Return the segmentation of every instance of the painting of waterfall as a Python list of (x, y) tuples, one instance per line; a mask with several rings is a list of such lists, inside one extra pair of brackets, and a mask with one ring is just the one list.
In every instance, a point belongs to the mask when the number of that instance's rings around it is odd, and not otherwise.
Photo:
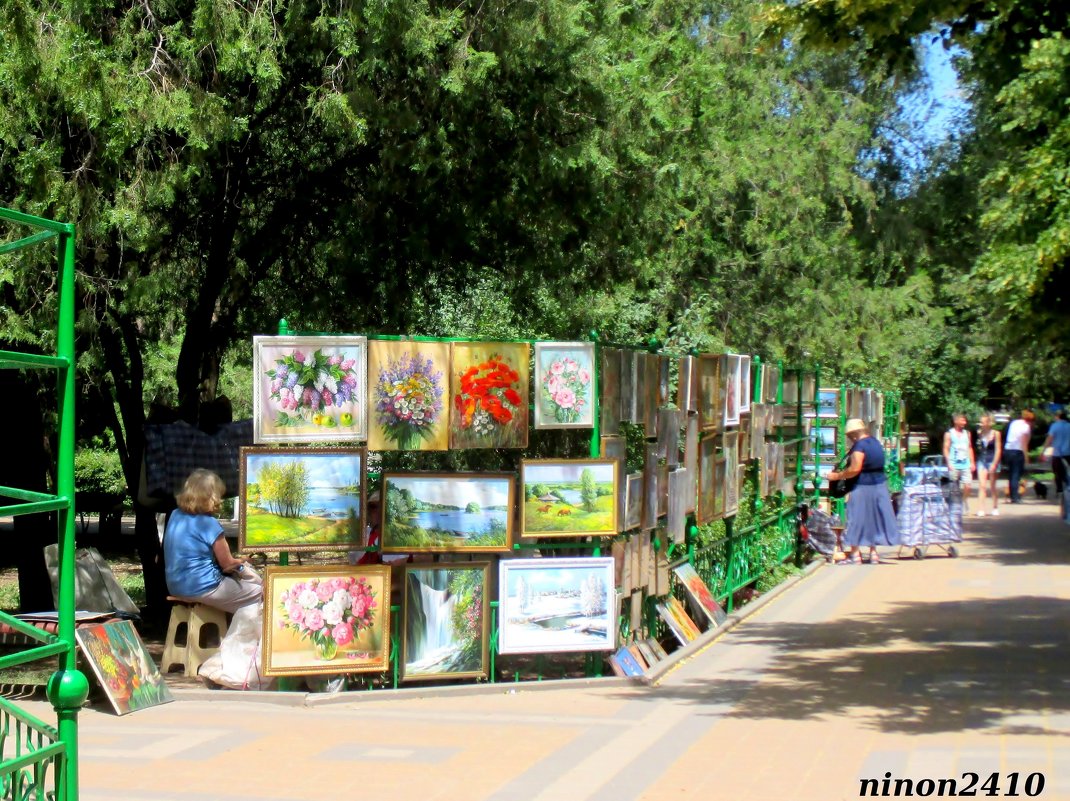
[(405, 576), (401, 677), (405, 681), (456, 678), (487, 678), (489, 654), (487, 583), (489, 579), (489, 563), (464, 563), (408, 567)]
[(409, 473), (405, 474), (384, 474), (383, 481), (385, 501), (382, 540), (382, 552), (505, 551), (511, 547), (514, 512), (515, 477), (511, 474), (481, 473)]
[(498, 649), (500, 654), (615, 650), (617, 623), (616, 594), (614, 583), (614, 561), (612, 557), (588, 557), (584, 558), (548, 558), (503, 560), (499, 565), (499, 626)]

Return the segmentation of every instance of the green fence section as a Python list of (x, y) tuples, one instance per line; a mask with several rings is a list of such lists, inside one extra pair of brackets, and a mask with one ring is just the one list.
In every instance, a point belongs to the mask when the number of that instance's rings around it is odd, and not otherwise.
[(0, 208), (0, 220), (37, 229), (36, 233), (0, 245), (0, 255), (55, 240), (59, 303), (55, 355), (28, 354), (0, 350), (0, 369), (48, 369), (57, 371), (58, 439), (55, 493), (40, 493), (12, 487), (0, 487), (0, 497), (20, 501), (0, 507), (0, 515), (9, 516), (53, 512), (57, 515), (59, 567), (58, 634), (54, 636), (1, 612), (0, 621), (42, 644), (0, 659), (0, 669), (48, 657), (59, 657), (59, 670), (48, 680), (47, 695), (57, 714), (58, 728), (52, 728), (8, 701), (0, 699), (0, 781), (5, 799), (55, 799), (73, 801), (78, 798), (77, 715), (89, 692), (87, 679), (75, 666), (75, 511), (74, 507), (75, 383), (74, 303), (75, 299), (75, 226)]

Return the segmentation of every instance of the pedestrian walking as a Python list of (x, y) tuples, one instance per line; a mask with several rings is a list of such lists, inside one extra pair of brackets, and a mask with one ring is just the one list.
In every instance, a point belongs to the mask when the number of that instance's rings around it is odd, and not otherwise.
[(994, 420), (992, 415), (986, 414), (981, 417), (975, 457), (978, 480), (978, 516), (985, 516), (986, 491), (991, 497), (991, 516), (999, 516), (999, 502), (996, 484), (1003, 452), (1000, 432), (993, 428)]
[(1053, 472), (1055, 477), (1056, 495), (1060, 497), (1067, 485), (1067, 462), (1070, 458), (1070, 424), (1067, 420), (1067, 411), (1063, 409), (1056, 412), (1056, 419), (1049, 428), (1048, 434), (1044, 443), (1045, 453), (1050, 448), (1050, 454)]
[(944, 434), (943, 443), (943, 454), (948, 471), (949, 479), (961, 485), (964, 509), (967, 508), (970, 483), (975, 467), (975, 457), (970, 435), (967, 429), (968, 420), (965, 414), (960, 412), (952, 415), (952, 427)]
[(1008, 470), (1010, 503), (1015, 504), (1022, 503), (1020, 492), (1021, 479), (1028, 460), (1029, 443), (1032, 432), (1032, 426), (1035, 416), (1031, 410), (1023, 409), (1019, 418), (1011, 422), (1007, 430), (1003, 451), (1003, 460)]

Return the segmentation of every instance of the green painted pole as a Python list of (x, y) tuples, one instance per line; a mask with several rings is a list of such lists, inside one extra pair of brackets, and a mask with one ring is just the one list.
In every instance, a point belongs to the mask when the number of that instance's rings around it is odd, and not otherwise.
[(73, 225), (58, 236), (57, 255), (60, 266), (59, 287), (59, 309), (57, 335), (57, 356), (66, 359), (69, 366), (60, 370), (58, 378), (59, 433), (57, 455), (57, 495), (69, 499), (67, 506), (57, 511), (59, 574), (58, 601), (58, 637), (68, 648), (59, 658), (59, 670), (50, 677), (47, 687), (47, 696), (57, 714), (59, 739), (66, 746), (61, 774), (57, 779), (60, 800), (75, 801), (78, 797), (78, 712), (88, 695), (88, 682), (84, 674), (76, 669), (75, 632), (75, 527), (74, 514), (75, 484), (73, 471), (75, 438), (75, 343), (74, 339), (75, 261), (75, 235)]
[[(278, 336), (289, 336), (291, 332), (288, 322), (285, 318), (280, 318), (278, 325)], [(288, 551), (279, 551), (279, 566), (289, 566), (289, 555)], [(280, 681), (279, 684), (280, 689), (288, 682)]]
[[(599, 393), (601, 361), (601, 347), (598, 341), (598, 333), (595, 329), (588, 333), (593, 345), (593, 354), (591, 390), (592, 428), (589, 451), (590, 458), (599, 458), (601, 454), (600, 441), (600, 398)], [(598, 558), (601, 554), (601, 540), (596, 538), (596, 543), (591, 554)], [(625, 480), (623, 475), (618, 475), (619, 482)]]

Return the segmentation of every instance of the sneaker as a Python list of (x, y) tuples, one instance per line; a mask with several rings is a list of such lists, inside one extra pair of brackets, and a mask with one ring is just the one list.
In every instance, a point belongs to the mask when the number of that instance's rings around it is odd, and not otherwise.
[(1000, 513), (998, 508), (991, 510), (991, 516), (996, 517), (1000, 516)]
[(983, 517), (986, 515), (985, 514), (984, 510), (979, 510), (975, 513), (977, 517)]

